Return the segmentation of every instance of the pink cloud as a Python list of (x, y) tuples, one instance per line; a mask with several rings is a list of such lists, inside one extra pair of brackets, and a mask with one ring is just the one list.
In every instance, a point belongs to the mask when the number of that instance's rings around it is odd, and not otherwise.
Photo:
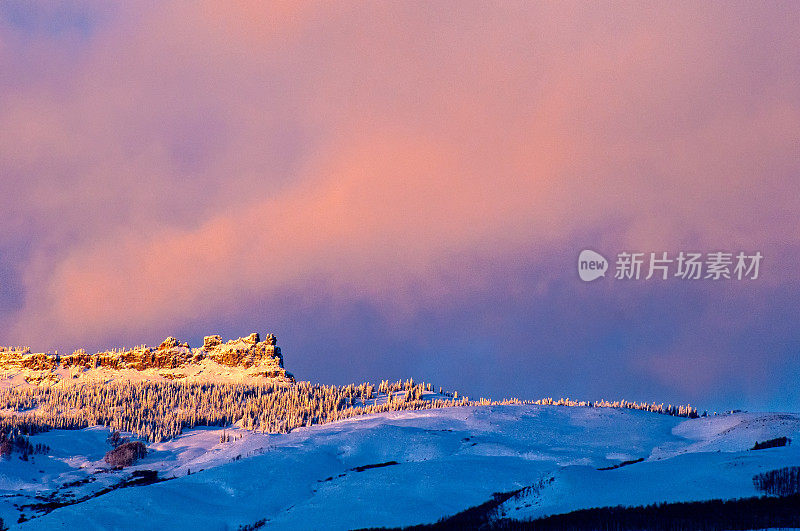
[[(626, 243), (654, 249), (697, 237), (710, 244), (753, 246), (774, 240), (797, 243), (794, 215), (800, 207), (796, 186), (800, 108), (796, 91), (797, 33), (779, 12), (764, 44), (760, 17), (690, 5), (669, 13), (621, 9), (614, 13), (583, 6), (508, 4), (496, 8), (381, 4), (329, 4), (299, 8), (289, 3), (267, 8), (258, 2), (227, 5), (164, 2), (154, 9), (126, 8), (87, 40), (75, 63), (66, 64), (53, 42), (40, 58), (64, 77), (58, 85), (46, 76), (0, 95), (0, 165), (9, 172), (0, 201), (12, 220), (0, 233), (0, 243), (34, 229), (33, 248), (24, 267), (25, 304), (7, 333), (11, 341), (69, 342), (224, 312), (279, 290), (314, 282), (344, 296), (354, 291), (393, 307), (397, 295), (423, 283), (430, 288), (422, 297), (437, 297), (436, 276), (453, 255), (509, 256), (614, 219), (626, 219)], [(14, 64), (10, 54), (0, 48), (0, 67)]]

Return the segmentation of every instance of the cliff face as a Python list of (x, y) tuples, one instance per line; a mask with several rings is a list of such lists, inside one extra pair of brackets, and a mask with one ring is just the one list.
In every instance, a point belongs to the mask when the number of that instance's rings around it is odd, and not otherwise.
[(237, 381), (268, 378), (290, 383), (294, 381), (294, 377), (283, 368), (283, 357), (273, 334), (269, 334), (262, 340), (257, 332), (248, 336), (224, 342), (219, 335), (206, 336), (202, 347), (192, 348), (185, 342), (169, 337), (156, 348), (146, 346), (88, 354), (82, 349), (71, 354), (62, 356), (48, 353), (30, 353), (28, 349), (0, 348), (0, 378), (13, 384), (24, 383), (37, 384), (97, 378), (114, 379), (115, 373), (130, 378), (133, 371), (136, 379), (153, 378), (227, 381)]

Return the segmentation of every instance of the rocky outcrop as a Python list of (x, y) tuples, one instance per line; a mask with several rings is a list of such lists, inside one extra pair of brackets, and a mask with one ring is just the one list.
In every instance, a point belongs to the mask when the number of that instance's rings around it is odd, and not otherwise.
[[(253, 344), (253, 345), (260, 342), (260, 338), (259, 333), (255, 332), (251, 334), (246, 338), (242, 338), (246, 343)], [(267, 335), (271, 337), (271, 334)]]
[(177, 347), (189, 348), (189, 344), (185, 342), (183, 343), (179, 342), (176, 338), (170, 336), (161, 343), (158, 348), (160, 350), (164, 350), (171, 349)]
[(30, 382), (49, 381), (60, 378), (61, 368), (73, 374), (99, 368), (113, 370), (127, 369), (141, 371), (155, 370), (159, 377), (170, 379), (180, 379), (189, 374), (215, 374), (220, 371), (213, 368), (217, 365), (221, 370), (238, 369), (244, 377), (270, 378), (293, 383), (294, 377), (284, 369), (281, 351), (276, 345), (276, 337), (269, 333), (262, 342), (258, 333), (253, 333), (248, 336), (224, 342), (219, 335), (205, 336), (202, 348), (191, 349), (189, 344), (169, 336), (155, 349), (144, 346), (131, 349), (102, 352), (90, 355), (81, 349), (70, 355), (63, 356), (41, 353), (30, 353), (28, 349), (4, 348), (0, 350), (0, 376), (8, 377), (21, 371), (27, 371), (25, 378)]
[(222, 343), (222, 338), (218, 335), (213, 335), (211, 336), (204, 336), (204, 342), (203, 349), (208, 350), (212, 349)]
[(283, 358), (279, 347), (275, 346), (275, 335), (268, 334), (264, 341), (259, 341), (258, 333), (254, 333), (247, 337), (229, 341), (224, 344), (217, 344), (208, 351), (208, 357), (219, 364), (231, 367), (242, 367), (246, 369), (254, 368), (258, 370), (260, 374), (269, 377), (282, 377), (285, 373), (283, 366)]

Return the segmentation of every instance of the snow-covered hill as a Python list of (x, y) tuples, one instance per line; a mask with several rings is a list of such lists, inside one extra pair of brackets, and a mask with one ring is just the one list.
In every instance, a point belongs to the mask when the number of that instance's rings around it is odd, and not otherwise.
[[(98, 427), (75, 431), (52, 431), (32, 436), (30, 442), (50, 445), (52, 456), (35, 455), (27, 462), (16, 460), (0, 462), (0, 517), (18, 529), (233, 529), (263, 521), (269, 529), (349, 529), (370, 526), (397, 526), (430, 522), (487, 501), (495, 493), (527, 488), (501, 505), (501, 513), (514, 518), (538, 517), (588, 507), (755, 496), (754, 474), (800, 463), (800, 448), (796, 445), (752, 451), (753, 443), (784, 436), (795, 439), (800, 435), (800, 414), (741, 413), (688, 420), (641, 411), (606, 408), (510, 405), (461, 407), (384, 413), (295, 430), (287, 434), (262, 434), (241, 429), (195, 429), (167, 442), (148, 444), (149, 455), (132, 468), (109, 472), (102, 462), (107, 431)], [(175, 478), (153, 484), (116, 489), (96, 497), (91, 496), (130, 477), (134, 470), (157, 470), (159, 478)], [(85, 501), (60, 507), (44, 515), (46, 504), (63, 504), (86, 497)], [(16, 525), (21, 506), (39, 503), (39, 507), (23, 507), (21, 512), (30, 520)]]

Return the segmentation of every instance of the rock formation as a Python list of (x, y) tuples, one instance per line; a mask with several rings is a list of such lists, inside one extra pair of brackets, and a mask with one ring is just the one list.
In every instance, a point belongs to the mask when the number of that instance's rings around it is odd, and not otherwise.
[(267, 378), (289, 383), (294, 382), (294, 377), (283, 368), (283, 357), (273, 334), (267, 334), (263, 342), (258, 333), (224, 342), (219, 335), (205, 336), (203, 347), (191, 349), (189, 344), (169, 336), (156, 349), (144, 346), (96, 353), (91, 355), (80, 349), (69, 355), (42, 353), (31, 353), (30, 349), (0, 348), (0, 378), (11, 378), (20, 375), (29, 383), (53, 383), (64, 379), (71, 380), (98, 373), (97, 369), (105, 369), (102, 375), (113, 378), (113, 371), (131, 370), (143, 372), (143, 377), (151, 376), (175, 380), (185, 378), (196, 380), (208, 379), (223, 380), (262, 379)]

